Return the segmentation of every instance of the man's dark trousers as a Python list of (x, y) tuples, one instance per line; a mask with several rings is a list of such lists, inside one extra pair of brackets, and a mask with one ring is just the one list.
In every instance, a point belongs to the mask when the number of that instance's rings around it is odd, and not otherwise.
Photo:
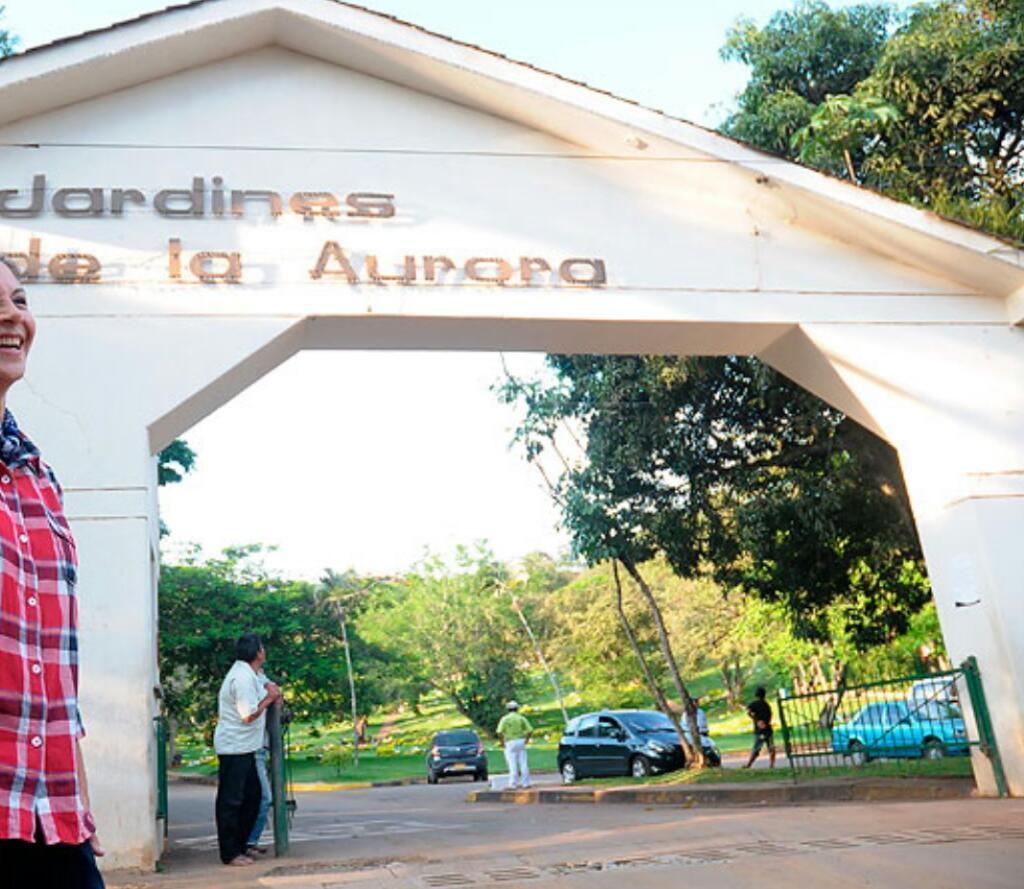
[(215, 811), (219, 849), (222, 862), (226, 864), (246, 851), (246, 844), (257, 818), (261, 796), (261, 787), (255, 763), (255, 753), (240, 754), (225, 754), (219, 756), (219, 777)]
[(96, 866), (95, 858), (90, 844), (72, 845), (67, 844), (47, 845), (41, 842), (29, 842), (14, 840), (1, 840), (0, 845), (0, 884), (7, 889), (103, 889), (104, 883)]

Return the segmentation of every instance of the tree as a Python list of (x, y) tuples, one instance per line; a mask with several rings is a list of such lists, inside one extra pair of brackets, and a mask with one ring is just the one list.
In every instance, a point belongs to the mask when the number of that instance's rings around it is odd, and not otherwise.
[(428, 558), (401, 579), (380, 585), (356, 622), (360, 633), (400, 663), (408, 676), (446, 695), (465, 718), (491, 737), (508, 701), (516, 696), (522, 682), (521, 666), (529, 656), (518, 621), (502, 585), (507, 581), (507, 570), (482, 544), (473, 551), (460, 546), (453, 570), (437, 557)]
[[(268, 653), (267, 674), (284, 689), (288, 702), (298, 717), (312, 721), (331, 721), (343, 717), (348, 689), (343, 670), (345, 654), (335, 613), (321, 598), (312, 584), (278, 578), (268, 573), (259, 562), (259, 546), (228, 548), (220, 558), (162, 566), (160, 585), (160, 666), (165, 707), (174, 720), (209, 733), (216, 715), (218, 688), (234, 659), (234, 642), (243, 631), (257, 632), (264, 640)], [(368, 708), (381, 702), (381, 694), (371, 678), (355, 673), (360, 698)], [(384, 658), (356, 636), (349, 641), (362, 650), (357, 662)]]
[(327, 601), (337, 617), (345, 653), (346, 677), (349, 688), (349, 712), (352, 725), (353, 743), (353, 764), (358, 767), (359, 749), (361, 734), (358, 712), (358, 698), (356, 688), (351, 644), (349, 640), (348, 625), (352, 615), (357, 612), (368, 593), (366, 581), (351, 570), (341, 574), (328, 568), (321, 578), (318, 594), (319, 598)]
[(905, 25), (888, 41), (870, 76), (857, 86), (854, 96), (876, 95), (899, 110), (899, 121), (878, 133), (864, 134), (862, 181), (895, 197), (1024, 242), (1024, 5), (1016, 0), (944, 0), (915, 7)]
[(859, 182), (859, 176), (854, 160), (854, 152), (861, 148), (865, 154), (872, 147), (864, 143), (869, 139), (880, 140), (883, 129), (900, 119), (899, 111), (891, 104), (873, 95), (830, 95), (812, 114), (809, 123), (793, 135), (792, 144), (799, 152), (800, 161), (823, 167), (836, 167), (841, 164), (850, 181)]
[[(653, 556), (658, 547), (645, 524), (650, 517), (636, 498), (617, 496), (619, 487), (631, 470), (628, 456), (617, 451), (615, 460), (599, 463), (593, 459), (600, 431), (591, 424), (587, 429), (586, 458), (578, 465), (571, 465), (562, 454), (557, 441), (559, 426), (570, 427), (569, 421), (583, 421), (584, 417), (565, 410), (571, 403), (557, 386), (546, 389), (539, 381), (525, 382), (508, 375), (499, 392), (507, 403), (526, 402), (528, 415), (515, 436), (525, 447), (528, 458), (534, 461), (547, 449), (557, 454), (563, 467), (555, 479), (544, 473), (552, 497), (561, 508), (563, 525), (572, 536), (574, 552), (592, 565), (604, 560), (612, 560), (622, 566), (636, 585), (650, 613), (672, 685), (683, 706), (693, 739), (699, 737), (696, 720), (696, 709), (681, 674), (660, 607), (638, 566)], [(703, 755), (699, 744), (691, 750), (683, 732), (679, 730), (680, 742), (689, 759), (698, 767), (703, 766)], [(613, 432), (613, 438), (604, 440), (605, 445), (615, 450), (620, 440)], [(549, 362), (557, 366), (564, 356), (550, 356)], [(581, 447), (580, 438), (572, 438)], [(625, 623), (623, 629), (630, 635)]]
[[(570, 681), (590, 710), (606, 707), (612, 702), (622, 706), (648, 706), (653, 697), (646, 693), (642, 675), (638, 671), (639, 658), (633, 651), (617, 615), (611, 563), (600, 563), (550, 594), (538, 605), (543, 616), (547, 643), (555, 668)], [(652, 623), (635, 591), (628, 588), (624, 590), (624, 609), (630, 616), (629, 621), (643, 658), (654, 664), (658, 656)], [(657, 663), (654, 668), (660, 683), (665, 680)]]
[(784, 156), (795, 157), (791, 143), (795, 134), (809, 123), (814, 112), (831, 95), (847, 94), (871, 74), (898, 19), (889, 4), (863, 4), (832, 11), (825, 2), (803, 0), (792, 9), (775, 13), (762, 29), (749, 18), (739, 20), (730, 31), (721, 53), (724, 60), (741, 62), (750, 68), (750, 79), (738, 99), (736, 111), (729, 116), (721, 129), (728, 135)]
[(176, 439), (158, 454), (158, 485), (163, 486), (182, 482), (186, 474), (193, 470), (196, 462), (196, 455), (187, 442), (181, 439)]
[(669, 631), (679, 650), (688, 653), (682, 667), (690, 673), (712, 665), (718, 673), (730, 708), (738, 707), (761, 654), (764, 638), (763, 627), (754, 624), (752, 617), (759, 610), (757, 601), (740, 588), (725, 589), (707, 573), (691, 578), (679, 578), (662, 559), (645, 566), (645, 572), (666, 614)]
[[(0, 58), (4, 58), (14, 53), (19, 39), (5, 29), (0, 29)], [(0, 20), (4, 17), (5, 7), (0, 6)]]
[[(785, 605), (801, 635), (823, 639), (828, 631), (825, 611), (836, 600), (855, 606), (862, 616), (858, 624), (851, 608), (854, 635), (863, 647), (895, 637), (929, 596), (922, 557), (895, 453), (882, 441), (759, 362), (744, 358), (549, 356), (556, 381), (506, 379), (499, 395), (524, 409), (516, 437), (531, 461), (542, 464), (576, 547), (589, 562), (618, 557), (629, 570), (661, 553), (679, 576), (696, 576), (707, 569), (727, 590), (737, 587)], [(567, 461), (556, 437), (562, 427), (572, 428), (581, 452), (577, 461)]]
[(776, 13), (762, 29), (744, 19), (730, 32), (722, 56), (749, 65), (751, 78), (722, 129), (729, 135), (881, 191), (889, 195), (1021, 242), (1024, 236), (1024, 5), (1014, 0), (939, 0), (918, 5), (902, 16), (883, 4), (856, 6), (834, 11), (822, 2), (802, 2), (793, 11)]
[[(176, 439), (158, 454), (158, 486), (181, 483), (185, 476), (193, 470), (196, 462), (196, 454), (184, 440)], [(169, 535), (170, 530), (161, 518), (159, 524), (159, 534), (161, 539)]]

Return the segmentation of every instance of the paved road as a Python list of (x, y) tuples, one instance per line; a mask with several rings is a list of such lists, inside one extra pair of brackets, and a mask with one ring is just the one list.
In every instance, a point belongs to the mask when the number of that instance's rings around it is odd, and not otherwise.
[(292, 855), (241, 871), (217, 865), (212, 828), (213, 791), (209, 788), (184, 785), (172, 786), (172, 842), (164, 875), (131, 878), (115, 875), (110, 886), (154, 889), (257, 886), (315, 889), (356, 886), (402, 889), (465, 886), (584, 887), (588, 889), (666, 887), (684, 883), (706, 887), (874, 887), (898, 889), (1019, 889), (1024, 871), (1024, 800), (832, 805), (758, 810), (688, 810), (632, 806), (556, 805), (544, 806), (468, 805), (463, 800), (472, 783), (302, 794), (292, 834)]

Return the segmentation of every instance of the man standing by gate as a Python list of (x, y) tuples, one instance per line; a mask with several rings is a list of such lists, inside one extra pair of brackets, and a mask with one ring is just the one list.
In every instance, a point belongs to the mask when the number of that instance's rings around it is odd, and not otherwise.
[(247, 843), (258, 816), (262, 791), (256, 763), (256, 753), (263, 747), (267, 709), (282, 697), (280, 690), (273, 682), (261, 683), (258, 674), (266, 659), (265, 649), (259, 635), (247, 633), (239, 637), (235, 646), (236, 660), (223, 681), (218, 698), (218, 722), (215, 730), (214, 745), (219, 761), (218, 787), (215, 810), (220, 858), (225, 865), (238, 866), (252, 865), (253, 861), (246, 853)]
[(525, 789), (530, 787), (530, 777), (526, 747), (534, 730), (528, 720), (518, 712), (519, 704), (513, 700), (507, 703), (506, 708), (508, 712), (501, 719), (497, 727), (496, 733), (503, 746), (509, 772), (508, 789), (515, 789), (518, 785)]

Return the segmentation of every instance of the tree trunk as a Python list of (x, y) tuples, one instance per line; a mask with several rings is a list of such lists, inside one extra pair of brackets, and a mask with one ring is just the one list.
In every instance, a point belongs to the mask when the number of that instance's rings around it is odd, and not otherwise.
[(667, 663), (677, 692), (684, 708), (691, 736), (694, 740), (693, 748), (695, 754), (693, 764), (699, 768), (703, 768), (705, 764), (696, 717), (696, 707), (682, 679), (671, 645), (660, 608), (649, 586), (631, 560), (627, 559), (619, 559), (637, 584), (647, 602), (657, 629), (663, 655)]
[(346, 661), (348, 681), (350, 692), (350, 702), (353, 738), (353, 767), (357, 769), (359, 761), (359, 737), (356, 693), (351, 652), (347, 634), (345, 609), (339, 606), (337, 610), (338, 618), (340, 622)]
[(166, 726), (168, 747), (167, 756), (167, 763), (169, 768), (177, 768), (176, 761), (178, 755), (177, 738), (178, 723), (176, 718), (172, 716), (168, 716), (166, 720)]
[(616, 606), (621, 624), (633, 651), (640, 665), (646, 681), (658, 707), (670, 720), (678, 736), (688, 764), (696, 761), (696, 754), (693, 747), (688, 741), (675, 713), (657, 682), (640, 648), (634, 632), (624, 611), (621, 581), (618, 570), (618, 561), (613, 560), (612, 565), (616, 591)]
[(849, 177), (851, 182), (856, 183), (858, 182), (855, 169), (849, 149), (845, 148), (843, 150), (843, 155)]
[(567, 725), (569, 721), (561, 689), (556, 677), (549, 665), (526, 617), (518, 600), (513, 595), (512, 600), (512, 606), (519, 618), (527, 634), (539, 662), (545, 672), (554, 692), (563, 717), (563, 724)]
[(740, 705), (740, 697), (742, 693), (745, 675), (739, 659), (731, 663), (725, 662), (720, 667), (721, 674), (729, 708), (734, 709)]

